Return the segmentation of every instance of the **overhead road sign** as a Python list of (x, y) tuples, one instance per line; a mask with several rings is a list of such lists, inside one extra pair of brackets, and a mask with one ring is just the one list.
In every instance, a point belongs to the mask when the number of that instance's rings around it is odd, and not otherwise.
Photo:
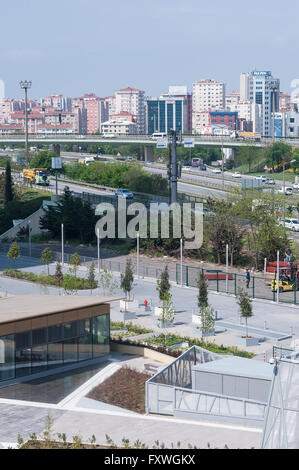
[(195, 147), (195, 139), (193, 138), (185, 138), (183, 142), (185, 148), (191, 148)]
[(158, 140), (157, 138), (156, 147), (159, 148), (167, 148), (168, 146), (168, 138), (159, 138)]

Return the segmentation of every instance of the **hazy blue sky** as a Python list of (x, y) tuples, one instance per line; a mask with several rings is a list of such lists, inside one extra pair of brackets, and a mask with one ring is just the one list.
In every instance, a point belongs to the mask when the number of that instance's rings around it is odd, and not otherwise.
[(21, 0), (7, 1), (1, 0), (0, 55), (0, 76), (6, 83), (6, 97), (22, 96), (19, 86), (20, 79), (31, 79), (33, 83), (30, 95), (35, 98), (57, 92), (70, 96), (79, 96), (85, 92), (94, 92), (100, 96), (108, 96), (117, 89), (128, 86), (144, 89), (148, 95), (157, 95), (167, 90), (169, 84), (186, 84), (191, 89), (192, 82), (204, 78), (214, 78), (226, 82), (228, 91), (239, 89), (239, 75), (241, 71), (250, 71), (255, 67), (261, 70), (271, 70), (275, 76), (281, 79), (281, 89), (290, 93), (290, 82), (299, 77), (298, 52), (298, 30), (299, 0), (280, 1), (276, 0), (252, 0), (243, 2), (236, 0), (148, 0), (49, 0)]

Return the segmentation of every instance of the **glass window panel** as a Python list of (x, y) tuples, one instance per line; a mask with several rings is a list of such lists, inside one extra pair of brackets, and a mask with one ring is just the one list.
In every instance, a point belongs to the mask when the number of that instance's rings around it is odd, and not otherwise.
[(25, 331), (27, 332), (16, 333), (15, 337), (16, 345), (16, 349), (18, 349), (27, 348), (32, 346), (32, 338), (31, 331)]
[(33, 375), (34, 374), (46, 370), (47, 366), (47, 345), (46, 344), (42, 345), (36, 346), (32, 348), (31, 357), (31, 363), (32, 367), (31, 371)]
[(42, 328), (38, 329), (32, 330), (32, 346), (36, 346), (40, 344), (44, 344), (47, 343), (48, 339), (47, 338), (47, 328)]
[(48, 344), (48, 368), (53, 368), (61, 366), (63, 363), (63, 343), (61, 342), (56, 342), (58, 343), (54, 343)]
[(72, 363), (78, 361), (78, 342), (77, 338), (73, 338), (73, 339), (63, 341), (63, 350), (64, 364)]
[(93, 356), (96, 357), (105, 354), (109, 353), (109, 315), (101, 315), (93, 318)]
[(78, 351), (79, 357), (79, 361), (83, 360), (87, 360), (92, 358), (92, 336), (91, 334), (89, 335), (83, 336), (78, 339), (78, 346), (79, 350)]
[(63, 325), (61, 324), (56, 324), (58, 325), (48, 326), (48, 341), (49, 343), (62, 340), (63, 338)]
[(65, 339), (69, 339), (78, 336), (78, 331), (77, 333), (78, 327), (77, 329), (78, 323), (77, 321), (73, 321), (75, 322), (71, 322), (65, 323), (63, 324), (64, 338)]
[(8, 335), (0, 337), (0, 380), (6, 380), (11, 379), (15, 377), (15, 353), (14, 355), (15, 347), (15, 335)]
[(78, 327), (79, 331), (78, 332), (79, 336), (84, 336), (91, 333), (91, 319), (84, 319), (78, 321)]
[(16, 350), (15, 357), (15, 361), (16, 377), (19, 377), (32, 374), (31, 373), (31, 348), (26, 348), (22, 349)]

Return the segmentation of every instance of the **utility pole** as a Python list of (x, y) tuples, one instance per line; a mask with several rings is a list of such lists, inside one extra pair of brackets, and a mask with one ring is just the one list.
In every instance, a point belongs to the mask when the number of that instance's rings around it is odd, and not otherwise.
[(25, 80), (26, 81), (20, 81), (20, 86), (25, 92), (25, 153), (26, 167), (29, 168), (29, 162), (28, 143), (28, 89), (30, 89), (33, 82), (29, 81)]
[(176, 132), (175, 130), (171, 130), (171, 138), (172, 136), (171, 145), (171, 203), (173, 203), (177, 201), (177, 165), (176, 144)]

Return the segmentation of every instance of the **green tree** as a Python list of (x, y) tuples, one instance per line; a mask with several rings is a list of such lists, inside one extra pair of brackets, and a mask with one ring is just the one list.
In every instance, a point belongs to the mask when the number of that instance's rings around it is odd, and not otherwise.
[[(160, 327), (161, 327), (166, 324), (166, 325), (169, 324), (173, 323), (175, 316), (175, 308), (172, 301), (172, 296), (170, 292), (166, 292), (164, 296), (162, 305), (162, 309), (161, 314), (158, 320)], [(166, 343), (167, 335), (167, 331), (165, 331), (164, 336), (164, 343)]]
[(55, 276), (55, 280), (56, 280), (59, 286), (60, 287), (63, 280), (63, 276), (62, 267), (59, 259), (57, 259), (56, 264)]
[(76, 251), (75, 253), (71, 255), (70, 259), (70, 263), (69, 263), (71, 266), (70, 270), (73, 274), (74, 272), (75, 277), (77, 276), (77, 272), (79, 267), (81, 264), (81, 259), (78, 253)]
[(92, 262), (89, 267), (88, 278), (88, 282), (90, 289), (92, 295), (92, 289), (94, 288), (95, 284), (95, 267), (94, 262)]
[(78, 286), (78, 284), (76, 276), (73, 276), (68, 274), (66, 275), (65, 275), (63, 279), (62, 286), (67, 295), (73, 295), (77, 294)]
[(205, 279), (203, 271), (202, 271), (197, 281), (198, 293), (197, 299), (198, 301), (198, 306), (200, 314), (201, 314), (202, 310), (208, 306), (208, 287), (206, 279)]
[(47, 271), (49, 277), (49, 263), (50, 263), (54, 260), (52, 250), (49, 248), (45, 248), (42, 253), (41, 258), (41, 262), (47, 265)]
[(244, 319), (245, 317), (246, 329), (246, 338), (248, 338), (248, 329), (247, 322), (248, 318), (249, 318), (253, 316), (252, 305), (252, 300), (249, 296), (247, 292), (246, 292), (242, 289), (240, 289), (237, 295), (237, 302), (239, 306), (239, 310), (240, 314)]
[(159, 294), (159, 298), (162, 302), (169, 292), (171, 287), (170, 284), (169, 279), (169, 275), (168, 266), (166, 265), (164, 269), (161, 273), (160, 277), (157, 281), (157, 285), (156, 290), (157, 290)]
[(17, 243), (18, 242), (13, 242), (10, 246), (8, 251), (7, 254), (8, 259), (10, 259), (14, 261), (14, 266), (16, 266), (16, 261), (20, 256), (20, 249)]
[(250, 174), (253, 163), (257, 161), (258, 157), (261, 155), (261, 151), (255, 147), (253, 146), (246, 146), (242, 147), (238, 147), (238, 161), (242, 164), (247, 164), (248, 166), (248, 174), (249, 172)]
[[(213, 330), (214, 330), (215, 324), (215, 319), (214, 310), (212, 306), (208, 305), (201, 309), (201, 328), (203, 333), (205, 332), (209, 332)], [(204, 334), (203, 337), (204, 339)]]
[[(125, 304), (130, 298), (130, 294), (133, 288), (134, 277), (132, 267), (132, 263), (130, 259), (127, 259), (125, 271), (125, 273), (121, 273), (121, 279), (120, 286), (123, 291), (125, 295)], [(125, 309), (126, 311), (126, 306)]]
[(101, 287), (103, 291), (105, 297), (107, 290), (109, 294), (111, 296), (118, 287), (118, 284), (112, 273), (112, 272), (105, 268), (101, 271), (99, 278), (99, 284)]
[(93, 240), (95, 236), (94, 228), (97, 220), (94, 211), (88, 202), (83, 201), (79, 198), (72, 196), (71, 192), (68, 187), (65, 187), (63, 195), (60, 201), (54, 206), (49, 206), (44, 216), (40, 217), (40, 227), (41, 229), (50, 231), (54, 239), (55, 238), (60, 237), (62, 223), (64, 224), (65, 238), (68, 239), (79, 239), (82, 244)]
[(13, 182), (12, 180), (11, 169), (10, 161), (8, 160), (6, 164), (5, 179), (5, 204), (6, 204), (14, 199)]
[(277, 171), (282, 170), (282, 165), (289, 163), (292, 157), (292, 148), (289, 144), (282, 142), (274, 142), (271, 146), (265, 153), (266, 161), (268, 165), (271, 165), (273, 172)]

